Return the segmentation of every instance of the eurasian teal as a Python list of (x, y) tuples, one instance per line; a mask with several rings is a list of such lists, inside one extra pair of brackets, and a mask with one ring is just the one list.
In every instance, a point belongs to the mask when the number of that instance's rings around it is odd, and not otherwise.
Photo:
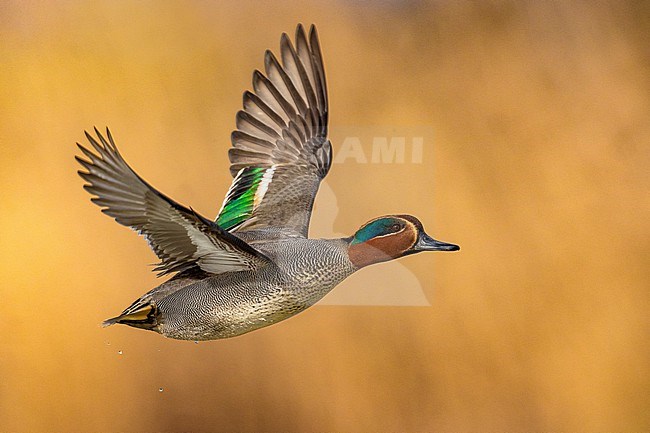
[(132, 228), (144, 237), (161, 261), (156, 269), (161, 274), (176, 273), (173, 277), (139, 298), (118, 316), (104, 321), (104, 327), (117, 323), (154, 331), (171, 338), (189, 340), (209, 340), (237, 336), (291, 317), (313, 305), (347, 277), (362, 267), (423, 251), (455, 251), (459, 246), (434, 240), (425, 233), (419, 220), (410, 215), (389, 215), (376, 218), (363, 225), (353, 236), (337, 239), (308, 239), (308, 230), (310, 215), (319, 184), (329, 171), (332, 159), (332, 147), (327, 137), (328, 101), (322, 56), (316, 29), (312, 25), (308, 37), (302, 26), (298, 24), (294, 45), (286, 34), (281, 36), (280, 62), (270, 50), (265, 53), (265, 74), (255, 70), (253, 77), (253, 92), (244, 92), (242, 110), (237, 113), (229, 156), (233, 181), (215, 221), (211, 221), (159, 192), (132, 170), (122, 157), (108, 128), (105, 137), (95, 128), (96, 138), (85, 132), (92, 149), (77, 144), (87, 159), (75, 157), (86, 171), (79, 171), (93, 202), (119, 223)]

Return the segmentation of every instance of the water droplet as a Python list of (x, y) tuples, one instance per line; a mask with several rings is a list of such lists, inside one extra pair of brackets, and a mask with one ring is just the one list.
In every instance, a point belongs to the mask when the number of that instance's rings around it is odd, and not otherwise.
[(108, 346), (112, 345), (111, 344), (110, 341), (107, 341), (106, 344)]
[(164, 390), (161, 386), (158, 391), (161, 392), (165, 391)]
[(118, 352), (119, 355), (122, 355), (123, 353), (122, 349), (121, 351), (120, 349)]

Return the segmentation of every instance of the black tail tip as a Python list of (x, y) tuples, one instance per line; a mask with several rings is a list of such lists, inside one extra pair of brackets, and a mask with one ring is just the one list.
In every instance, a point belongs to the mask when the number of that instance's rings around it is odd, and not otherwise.
[(101, 327), (103, 328), (108, 327), (115, 324), (119, 322), (120, 316), (112, 318), (106, 320), (101, 323)]

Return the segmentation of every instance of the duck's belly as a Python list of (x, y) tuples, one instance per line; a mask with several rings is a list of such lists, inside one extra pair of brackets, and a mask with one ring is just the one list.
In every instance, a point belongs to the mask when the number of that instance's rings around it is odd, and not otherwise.
[(281, 286), (265, 287), (263, 291), (258, 287), (248, 287), (244, 288), (231, 286), (215, 288), (201, 282), (175, 293), (159, 302), (158, 306), (161, 316), (159, 320), (159, 332), (167, 337), (186, 340), (209, 340), (233, 337), (282, 321), (306, 309), (315, 302), (296, 291)]
[(279, 256), (274, 257), (284, 271), (269, 266), (257, 272), (252, 271), (236, 272), (217, 275), (189, 285), (156, 302), (160, 314), (158, 331), (166, 337), (189, 340), (209, 340), (237, 336), (284, 320), (308, 308), (319, 300), (354, 270), (346, 256), (329, 252), (324, 248), (316, 257), (320, 260), (315, 265), (306, 253), (293, 252), (290, 258)]

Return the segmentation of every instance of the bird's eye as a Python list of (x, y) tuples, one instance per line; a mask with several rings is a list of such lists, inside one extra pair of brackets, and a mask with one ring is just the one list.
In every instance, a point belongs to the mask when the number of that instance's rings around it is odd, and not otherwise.
[(397, 232), (401, 230), (401, 225), (397, 223), (391, 225), (390, 230), (392, 232)]

